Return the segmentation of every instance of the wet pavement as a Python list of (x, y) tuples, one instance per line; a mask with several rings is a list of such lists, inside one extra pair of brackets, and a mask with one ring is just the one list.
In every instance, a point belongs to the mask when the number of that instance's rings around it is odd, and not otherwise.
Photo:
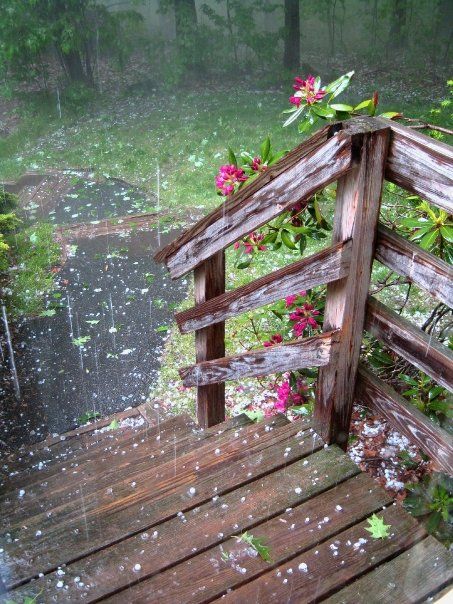
[[(186, 280), (172, 281), (163, 266), (155, 263), (152, 257), (159, 246), (176, 236), (156, 228), (152, 230), (105, 234), (92, 238), (79, 239), (70, 246), (70, 255), (58, 276), (56, 289), (47, 299), (47, 316), (29, 319), (13, 329), (15, 357), (21, 393), (21, 402), (15, 400), (5, 359), (0, 389), (3, 400), (0, 410), (0, 439), (9, 446), (40, 440), (50, 433), (61, 433), (79, 424), (79, 418), (86, 412), (99, 413), (103, 416), (143, 403), (159, 370), (159, 360), (168, 326), (172, 323), (174, 306), (185, 297), (187, 286)], [(91, 218), (96, 207), (96, 218), (125, 215), (137, 212), (137, 204), (146, 204), (144, 198), (123, 183), (108, 181), (103, 184), (81, 185), (56, 202), (50, 216), (60, 223), (81, 222)], [(6, 347), (2, 351), (6, 358)]]

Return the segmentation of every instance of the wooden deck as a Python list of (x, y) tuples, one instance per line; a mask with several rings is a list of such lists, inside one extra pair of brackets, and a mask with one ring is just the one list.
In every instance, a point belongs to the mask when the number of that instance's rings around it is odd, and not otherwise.
[[(282, 415), (253, 425), (243, 416), (204, 431), (197, 430), (184, 415), (150, 428), (146, 423), (134, 429), (103, 432), (93, 442), (93, 435), (76, 435), (33, 451), (33, 455), (17, 456), (2, 468), (6, 474), (1, 500), (2, 532), (0, 547), (0, 568), (5, 591), (0, 601), (24, 602), (26, 596), (36, 597), (35, 602), (157, 602), (161, 603), (210, 602), (221, 598), (226, 602), (367, 602), (420, 602), (444, 592), (453, 578), (452, 556), (369, 477), (360, 471), (337, 446), (325, 446), (307, 420), (289, 423)], [(367, 519), (376, 512), (391, 526), (389, 539), (374, 540), (365, 529)], [(264, 540), (272, 561), (266, 562), (247, 544), (235, 539), (245, 531)]]

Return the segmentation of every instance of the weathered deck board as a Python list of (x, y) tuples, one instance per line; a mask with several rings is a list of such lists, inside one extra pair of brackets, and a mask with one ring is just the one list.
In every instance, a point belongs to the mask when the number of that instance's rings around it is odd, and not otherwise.
[[(173, 461), (163, 464), (157, 474), (154, 470), (136, 483), (124, 482), (104, 491), (100, 500), (95, 496), (86, 499), (81, 492), (72, 503), (55, 509), (49, 517), (46, 512), (30, 517), (17, 514), (11, 519), (5, 518), (6, 531), (13, 531), (17, 540), (7, 546), (8, 556), (4, 564), (7, 584), (12, 586), (30, 578), (31, 566), (33, 560), (33, 572), (47, 572), (64, 560), (66, 564), (143, 530), (147, 530), (163, 520), (168, 519), (180, 512), (196, 506), (210, 498), (217, 486), (219, 494), (232, 489), (245, 472), (249, 481), (266, 474), (292, 461), (299, 459), (321, 446), (321, 441), (315, 442), (310, 434), (296, 441), (295, 437), (300, 429), (292, 425), (284, 426), (266, 432), (265, 425), (258, 425), (244, 428), (237, 438), (218, 437), (217, 448), (213, 442), (181, 457), (176, 466)], [(196, 494), (191, 495), (188, 490), (197, 482)], [(289, 444), (291, 449), (287, 456), (283, 455)], [(36, 537), (36, 530), (43, 532)]]
[[(326, 447), (310, 427), (311, 420), (299, 420), (291, 424), (282, 416), (256, 424), (243, 425), (241, 419), (207, 431), (206, 438), (193, 449), (142, 472), (135, 487), (125, 484), (125, 475), (111, 473), (111, 494), (104, 487), (91, 498), (76, 497), (73, 505), (49, 493), (53, 508), (33, 516), (22, 510), (11, 533), (2, 535), (0, 573), (4, 584), (13, 588), (6, 597), (20, 603), (28, 596), (40, 604), (51, 602), (169, 602), (210, 602), (227, 593), (225, 601), (314, 602), (353, 586), (368, 578), (367, 591), (383, 594), (381, 602), (391, 602), (383, 589), (373, 589), (373, 568), (389, 577), (387, 566), (404, 557), (404, 551), (427, 541), (425, 530), (398, 506), (391, 505), (391, 496), (366, 475), (336, 446)], [(232, 537), (246, 531), (263, 539), (270, 550), (271, 563), (264, 561)], [(393, 526), (391, 539), (373, 540), (365, 530), (366, 520), (375, 511)], [(447, 575), (435, 572), (426, 579), (430, 595), (444, 588), (451, 576), (452, 556), (443, 549)], [(421, 553), (420, 570), (429, 564), (431, 550)], [(99, 474), (99, 484), (104, 484), (104, 467)], [(221, 556), (228, 551), (228, 560)]]
[[(260, 602), (260, 604), (282, 602), (312, 603), (328, 595), (346, 583), (384, 562), (399, 552), (413, 545), (426, 536), (426, 531), (414, 519), (397, 507), (392, 506), (379, 515), (384, 518), (385, 523), (392, 526), (392, 538), (384, 540), (373, 540), (365, 530), (366, 522), (362, 522), (338, 534), (334, 538), (315, 546), (307, 552), (298, 555), (275, 570), (268, 572), (257, 579), (228, 594), (222, 601), (226, 603)], [(338, 549), (331, 549), (332, 544)], [(365, 544), (358, 540), (366, 540)]]
[[(261, 524), (252, 530), (252, 534), (263, 538), (272, 555), (271, 565), (283, 564), (297, 552), (302, 552), (334, 536), (339, 532), (360, 521), (390, 502), (391, 498), (370, 479), (362, 474), (344, 482), (338, 486)], [(269, 570), (270, 564), (257, 557), (252, 557), (247, 545), (231, 539), (217, 546), (128, 590), (127, 597), (129, 603), (152, 602), (154, 594), (158, 593), (160, 602), (170, 604), (177, 602), (202, 602), (220, 596), (228, 590)], [(120, 604), (125, 593), (120, 593), (107, 601)], [(306, 479), (302, 474), (302, 480), (294, 481), (293, 485), (304, 486)], [(349, 474), (343, 474), (341, 466), (336, 472), (338, 479)], [(312, 464), (310, 471), (312, 476), (315, 469), (324, 470), (316, 464)], [(227, 561), (222, 558), (222, 552), (232, 557)], [(197, 573), (194, 578), (193, 567), (197, 567)], [(339, 513), (336, 508), (339, 504), (342, 509)], [(240, 568), (245, 568), (246, 572), (241, 573)], [(328, 516), (329, 522), (323, 521)], [(283, 498), (288, 495), (282, 493)]]
[(398, 602), (398, 604), (411, 604), (419, 602), (437, 592), (443, 585), (451, 583), (453, 579), (453, 570), (451, 566), (451, 557), (447, 549), (432, 537), (428, 536), (409, 550), (364, 576), (326, 600), (326, 604), (356, 604), (365, 600), (369, 604), (380, 604), (384, 602)]

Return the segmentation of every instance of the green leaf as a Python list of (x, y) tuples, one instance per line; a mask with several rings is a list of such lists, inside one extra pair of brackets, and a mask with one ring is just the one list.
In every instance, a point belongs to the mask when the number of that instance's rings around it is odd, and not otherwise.
[(90, 325), (97, 325), (100, 321), (100, 319), (92, 319), (90, 320), (86, 320), (85, 322)]
[(346, 104), (331, 104), (330, 107), (336, 111), (346, 112), (350, 112), (354, 110), (355, 109), (351, 106)]
[(256, 410), (252, 411), (244, 410), (243, 412), (251, 421), (256, 422), (262, 421), (264, 418), (264, 412), (260, 410)]
[(154, 330), (157, 332), (166, 332), (171, 328), (167, 325), (161, 325)]
[(434, 244), (435, 243), (439, 233), (440, 232), (436, 229), (429, 232), (425, 235), (422, 238), (419, 243), (420, 247), (427, 250), (431, 248)]
[(382, 539), (386, 538), (390, 536), (389, 530), (392, 526), (384, 524), (384, 520), (375, 514), (373, 514), (368, 520), (369, 526), (365, 528), (371, 535), (374, 539)]
[(305, 235), (301, 235), (299, 241), (299, 250), (301, 255), (303, 255), (307, 245), (307, 239)]
[(336, 97), (347, 88), (353, 75), (354, 75), (354, 70), (341, 76), (336, 80), (328, 84), (325, 90), (328, 94), (331, 94), (330, 99), (332, 99)]
[(420, 228), (426, 226), (427, 226), (427, 220), (423, 218), (405, 218), (400, 221), (400, 224), (409, 228)]
[(261, 156), (263, 163), (267, 161), (270, 152), (271, 146), (271, 144), (269, 136), (264, 140), (264, 141), (261, 146), (260, 150)]
[(113, 419), (111, 423), (108, 426), (108, 430), (114, 430), (118, 429), (120, 425), (117, 419)]
[(389, 111), (391, 112), (386, 112), (379, 115), (379, 117), (382, 117), (390, 119), (394, 119), (398, 117), (402, 117), (402, 114), (399, 112), (395, 112)]
[(329, 107), (327, 107), (319, 105), (314, 105), (311, 107), (311, 111), (320, 117), (327, 119), (331, 119), (331, 118), (335, 117), (335, 111)]
[(55, 315), (56, 314), (56, 310), (54, 309), (46, 309), (38, 316), (43, 317), (51, 317)]
[(281, 239), (283, 243), (287, 248), (292, 249), (292, 250), (297, 249), (297, 247), (294, 241), (293, 237), (291, 233), (285, 230), (281, 230)]
[(256, 537), (251, 534), (245, 532), (238, 537), (235, 537), (238, 542), (246, 543), (252, 547), (260, 556), (264, 561), (269, 562), (271, 561), (269, 549), (268, 547), (264, 545), (264, 541), (263, 538)]
[(237, 167), (237, 159), (235, 154), (233, 150), (229, 147), (228, 150), (228, 160), (229, 164), (232, 164)]
[(81, 336), (77, 338), (73, 338), (72, 341), (72, 342), (75, 346), (82, 347), (84, 346), (84, 344), (91, 340), (91, 336), (89, 335), (85, 335), (87, 336)]
[(442, 227), (441, 226), (440, 233), (445, 240), (449, 243), (453, 243), (453, 226), (446, 225)]
[(363, 109), (368, 108), (369, 104), (374, 102), (371, 100), (373, 99), (368, 99), (363, 101), (356, 106), (354, 107), (354, 111), (357, 111)]
[(306, 105), (303, 105), (303, 106), (296, 109), (285, 122), (284, 121), (283, 127), (285, 127), (289, 125), (295, 121), (298, 117), (302, 115), (306, 108)]

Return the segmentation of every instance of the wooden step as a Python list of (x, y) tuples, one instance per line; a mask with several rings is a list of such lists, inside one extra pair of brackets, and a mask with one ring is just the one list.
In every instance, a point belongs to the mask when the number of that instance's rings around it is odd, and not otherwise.
[[(302, 440), (300, 445), (296, 442), (287, 457), (283, 456), (285, 447), (300, 430), (294, 424), (280, 425), (285, 419), (274, 418), (258, 424), (242, 426), (233, 433), (222, 434), (175, 460), (169, 461), (142, 474), (140, 481), (123, 480), (100, 494), (85, 497), (82, 491), (69, 503), (59, 506), (58, 499), (52, 501), (52, 493), (48, 492), (50, 503), (46, 510), (34, 516), (12, 513), (4, 518), (6, 535), (2, 542), (6, 553), (4, 565), (8, 587), (29, 579), (39, 572), (48, 572), (64, 560), (65, 564), (143, 530), (147, 530), (156, 524), (205, 501), (217, 492), (221, 493), (231, 489), (247, 468), (245, 480), (250, 481), (274, 468), (301, 457), (320, 446), (311, 434)], [(196, 489), (195, 495), (189, 491), (194, 485)]]
[[(18, 505), (18, 489), (0, 498), (0, 505), (5, 513), (11, 512), (7, 519), (11, 527), (15, 517), (22, 518), (50, 512), (74, 501), (83, 494), (84, 499), (90, 496), (102, 498), (102, 492), (126, 481), (130, 483), (140, 480), (145, 473), (165, 462), (172, 461), (184, 454), (204, 444), (207, 439), (214, 438), (220, 433), (217, 426), (203, 431), (195, 428), (190, 416), (179, 416), (161, 424), (157, 432), (156, 428), (145, 434), (141, 433), (138, 438), (131, 438), (120, 439), (108, 447), (94, 450), (83, 456), (76, 457), (71, 464), (62, 463), (52, 467), (45, 477), (40, 476), (40, 480), (27, 485), (26, 492)], [(222, 424), (220, 434), (252, 422), (244, 414)], [(62, 470), (64, 470), (64, 480), (62, 480)]]

